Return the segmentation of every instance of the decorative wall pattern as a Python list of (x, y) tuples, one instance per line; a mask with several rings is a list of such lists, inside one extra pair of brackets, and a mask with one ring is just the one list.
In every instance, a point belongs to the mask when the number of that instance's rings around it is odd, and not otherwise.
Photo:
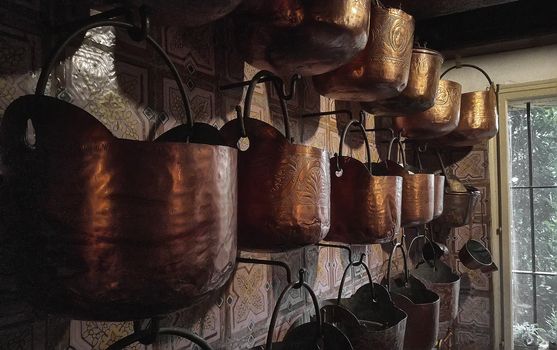
[[(51, 75), (51, 93), (87, 110), (104, 123), (116, 136), (131, 139), (151, 139), (184, 121), (185, 115), (176, 84), (162, 62), (144, 44), (131, 41), (125, 33), (108, 28), (88, 32), (82, 44), (67, 52), (67, 57)], [(227, 20), (192, 30), (176, 27), (152, 28), (152, 34), (163, 46), (177, 65), (188, 91), (196, 121), (207, 122), (219, 127), (235, 116), (234, 107), (242, 101), (242, 90), (221, 91), (218, 86), (252, 77), (258, 69), (244, 64), (232, 45)], [(192, 308), (170, 315), (162, 321), (164, 325), (187, 328), (204, 337), (217, 349), (247, 349), (264, 343), (270, 316), (279, 293), (286, 284), (285, 274), (277, 268), (241, 264), (227, 286), (209, 300)], [(29, 306), (18, 298), (6, 253), (0, 249), (0, 350), (59, 349), (105, 349), (108, 345), (132, 331), (132, 323), (111, 323), (45, 318), (33, 314)], [(42, 2), (8, 0), (0, 4), (0, 118), (8, 104), (18, 96), (33, 92), (47, 42), (38, 37)], [(299, 88), (297, 97), (288, 103), (293, 140), (337, 153), (340, 141), (339, 132), (347, 121), (346, 117), (322, 119), (300, 119), (302, 113), (357, 107), (319, 96), (313, 89), (311, 80), (305, 79)], [(344, 268), (348, 260), (346, 252), (335, 249), (309, 247), (304, 249), (273, 255), (272, 259), (288, 262), (294, 273), (301, 267), (307, 267), (310, 283), (321, 299), (336, 296)], [(479, 293), (464, 301), (459, 319), (463, 327), (456, 337), (463, 344), (469, 344), (468, 336), (484, 335), (481, 341), (487, 342), (491, 320), (488, 277), (471, 273), (458, 264), (455, 253), (470, 235), (468, 228), (461, 228), (449, 237), (453, 264), (470, 281), (466, 287)], [(486, 171), (487, 160), (485, 148), (480, 148), (452, 169), (462, 178), (482, 188), (483, 204), (474, 219), (471, 235), (489, 243), (482, 225), (489, 225), (485, 194), (489, 188)], [(281, 338), (292, 325), (308, 321), (312, 310), (309, 296), (295, 289), (285, 298), (275, 332), (275, 338)], [(261, 85), (256, 88), (251, 116), (271, 123), (281, 131), (283, 124), (277, 97), (269, 86)], [(388, 249), (376, 245), (354, 247), (355, 257), (364, 252), (375, 281), (379, 280), (384, 272)], [(135, 345), (129, 349), (194, 349), (187, 341), (163, 337), (153, 346)], [(350, 294), (368, 280), (361, 269), (355, 269), (348, 275), (345, 293)], [(365, 156), (364, 144), (359, 135), (347, 140), (350, 155), (363, 161)], [(12, 19), (21, 17), (21, 11), (34, 22), (27, 26)], [(271, 256), (251, 253), (244, 256), (267, 258)], [(488, 349), (472, 344), (460, 348)], [(372, 154), (377, 158), (376, 148)]]

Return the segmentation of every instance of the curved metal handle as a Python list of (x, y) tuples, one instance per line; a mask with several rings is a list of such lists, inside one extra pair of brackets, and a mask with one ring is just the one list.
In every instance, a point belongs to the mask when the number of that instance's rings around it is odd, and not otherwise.
[[(423, 247), (422, 250), (422, 254), (421, 254), (424, 261), (426, 263), (436, 269), (436, 258), (435, 247), (432, 240), (427, 237), (428, 236), (424, 234), (422, 235), (418, 234), (417, 236), (413, 238), (408, 248), (409, 255), (414, 244), (414, 242), (421, 238), (424, 238), (428, 243), (431, 247), (433, 254), (433, 265), (426, 261), (426, 260), (423, 255)], [(420, 263), (416, 264), (420, 266)]]
[(305, 270), (301, 269), (299, 272), (299, 281), (291, 283), (285, 287), (277, 300), (271, 319), (268, 331), (265, 349), (268, 350), (272, 350), (273, 334), (282, 302), (287, 293), (294, 289), (304, 288), (310, 294), (316, 314), (316, 320), (318, 324), (318, 331), (315, 337), (319, 337), (323, 334), (322, 325), (322, 318), (320, 313), (318, 300), (316, 294), (312, 289), (305, 281)]
[(443, 176), (445, 176), (446, 179), (450, 179), (449, 178), (447, 175), (446, 169), (439, 150), (436, 150), (436, 154), (440, 165)]
[[(76, 37), (92, 29), (99, 27), (110, 26), (140, 32), (146, 28), (139, 28), (129, 23), (113, 20), (102, 20), (97, 22), (88, 23), (78, 28), (71, 33), (57, 45), (55, 50), (51, 54), (42, 70), (37, 83), (35, 93), (37, 95), (44, 95), (49, 75), (57, 63), (58, 59), (67, 45)], [(188, 98), (180, 75), (177, 69), (162, 47), (150, 36), (145, 33), (145, 39), (163, 59), (169, 68), (177, 84), (182, 100), (186, 115), (186, 123), (190, 129), (194, 128), (192, 114)]]
[(389, 256), (387, 274), (387, 290), (390, 291), (391, 277), (390, 279), (392, 264), (393, 257), (398, 247), (401, 251), (403, 256), (404, 269), (405, 285), (408, 283), (409, 277), (406, 252), (404, 248), (403, 243), (396, 243), (391, 252)]
[(446, 74), (452, 70), (457, 69), (464, 67), (471, 68), (475, 69), (481, 72), (485, 77), (489, 83), (489, 84), (491, 88), (494, 84), (493, 82), (485, 70), (475, 65), (469, 64), (459, 64), (449, 68), (442, 73), (440, 77), (441, 80)]
[(347, 275), (351, 267), (355, 267), (362, 266), (365, 270), (370, 284), (372, 295), (373, 302), (377, 301), (374, 288), (374, 283), (368, 265), (362, 260), (365, 258), (365, 254), (361, 254), (359, 261), (355, 262), (350, 261), (348, 265), (345, 269), (342, 277), (337, 298), (337, 305), (339, 305), (341, 301), (342, 297), (343, 290)]
[(371, 174), (372, 168), (372, 164), (370, 146), (366, 133), (365, 129), (362, 124), (358, 120), (352, 119), (348, 123), (343, 130), (340, 140), (339, 145), (339, 154), (337, 158), (337, 171), (341, 171), (340, 165), (338, 160), (343, 156), (343, 152), (344, 142), (349, 129), (353, 125), (359, 129), (363, 135), (366, 149), (367, 167), (368, 170)]
[(406, 170), (407, 166), (406, 155), (402, 141), (400, 133), (399, 134), (397, 137), (398, 151), (401, 156), (403, 168), (404, 167)]
[[(283, 118), (285, 136), (289, 143), (291, 141), (291, 134), (290, 130), (288, 110), (286, 102), (286, 99), (295, 93), (295, 87), (297, 83), (301, 78), (301, 76), (295, 75), (292, 77), (290, 94), (286, 95), (284, 91), (284, 81), (270, 71), (262, 70), (257, 72), (250, 81), (244, 102), (244, 111), (243, 116), (244, 120), (250, 118), (252, 101), (256, 85), (264, 81), (271, 80), (276, 91), (279, 97)], [(247, 137), (245, 126), (242, 132), (244, 133), (243, 137)], [(244, 125), (243, 120), (240, 125)]]

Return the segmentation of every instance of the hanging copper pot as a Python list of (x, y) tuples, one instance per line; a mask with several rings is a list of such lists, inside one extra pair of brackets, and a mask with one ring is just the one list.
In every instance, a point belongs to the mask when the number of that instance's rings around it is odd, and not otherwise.
[[(325, 300), (321, 309), (323, 321), (334, 325), (347, 335), (352, 345), (355, 350), (368, 350), (373, 343), (373, 348), (388, 350), (403, 350), (407, 319), (406, 313), (395, 306), (388, 291), (379, 284), (373, 283), (369, 269), (366, 264), (361, 262), (351, 262), (346, 268), (342, 277), (337, 298), (333, 300)], [(365, 268), (369, 283), (361, 287), (349, 298), (342, 298), (343, 288), (345, 284), (346, 277), (352, 266), (360, 266)]]
[[(223, 285), (234, 271), (236, 252), (236, 166), (237, 152), (234, 148), (197, 143), (160, 143), (118, 139), (90, 114), (64, 101), (43, 95), (49, 76), (65, 46), (75, 37), (93, 28), (107, 26), (138, 30), (130, 24), (116, 21), (101, 21), (88, 24), (76, 30), (59, 46), (41, 72), (35, 94), (24, 96), (12, 102), (6, 111), (0, 130), (0, 138), (10, 186), (17, 196), (21, 210), (18, 217), (9, 218), (21, 224), (14, 238), (20, 241), (19, 281), (22, 293), (36, 307), (47, 312), (79, 319), (110, 320), (128, 320), (154, 317), (189, 306)], [(189, 127), (193, 130), (193, 122), (187, 96), (179, 74), (164, 50), (148, 35), (147, 43), (154, 47), (171, 69), (182, 97)], [(60, 125), (58, 118), (69, 120), (72, 125), (91, 125), (91, 134), (78, 127), (76, 135), (69, 126), (56, 130), (48, 126), (51, 122)], [(29, 119), (33, 125), (37, 141), (31, 146), (25, 140)]]
[[(395, 305), (402, 310), (408, 315), (407, 324), (404, 341), (404, 350), (429, 350), (433, 349), (438, 337), (440, 300), (439, 295), (432, 291), (427, 289), (420, 281), (409, 277), (406, 253), (404, 247), (401, 243), (396, 243), (389, 257), (386, 279), (384, 281)], [(400, 249), (403, 257), (404, 269), (402, 278), (395, 278), (391, 279), (391, 269), (393, 257), (397, 249)]]
[(326, 151), (310, 146), (292, 144), (288, 126), (289, 122), (285, 100), (281, 98), (286, 137), (272, 126), (262, 121), (250, 118), (251, 103), (256, 84), (261, 80), (276, 77), (271, 72), (261, 71), (254, 76), (249, 86), (245, 100), (243, 116), (227, 122), (220, 130), (231, 147), (243, 143), (248, 143), (249, 147), (239, 153), (238, 166), (239, 177), (238, 232), (239, 248), (247, 250), (280, 251), (317, 243), (325, 237), (330, 227), (330, 190), (329, 159)]
[(434, 212), (433, 219), (437, 218), (443, 213), (444, 209), (444, 198), (445, 180), (445, 176), (436, 174), (434, 178), (434, 195), (435, 193), (434, 202)]
[(455, 82), (447, 80), (440, 80), (435, 101), (434, 106), (422, 112), (409, 115), (398, 116), (393, 119), (393, 128), (401, 132), (403, 136), (413, 139), (422, 140), (436, 138), (447, 134), (456, 129), (460, 119), (461, 85)]
[(407, 84), (405, 88), (400, 95), (391, 98), (369, 102), (362, 102), (361, 105), (364, 110), (376, 116), (391, 116), (415, 114), (426, 110), (433, 107), (438, 90), (439, 80), (443, 58), (439, 52), (430, 49), (422, 48), (414, 48), (412, 52), (409, 76)]
[(480, 269), (483, 273), (488, 272), (497, 271), (498, 269), (496, 265), (493, 261), (492, 256), (490, 252), (480, 241), (471, 239), (466, 242), (459, 252), (459, 259), (463, 265), (469, 269), (474, 270)]
[[(371, 156), (368, 140), (363, 127), (357, 120), (351, 120), (344, 129), (340, 141), (339, 153), (331, 159), (330, 173), (331, 179), (331, 228), (326, 240), (354, 244), (365, 244), (384, 243), (390, 241), (400, 228), (400, 221), (402, 190), (402, 176), (374, 176), (371, 172)], [(359, 160), (343, 155), (343, 146), (347, 133), (351, 126), (355, 126), (362, 132), (366, 146), (367, 164), (363, 164)]]
[(338, 67), (349, 61), (367, 45), (370, 19), (370, 0), (323, 0), (317, 1), (285, 0), (246, 0), (238, 10), (235, 16), (235, 31), (238, 50), (244, 57), (247, 63), (259, 68), (269, 70), (280, 75), (288, 75), (295, 73), (306, 75), (322, 74)]
[(441, 77), (445, 76), (451, 70), (462, 67), (467, 67), (479, 70), (485, 77), (488, 80), (489, 86), (486, 91), (478, 91), (463, 93), (461, 97), (460, 118), (457, 128), (445, 136), (435, 140), (435, 143), (439, 145), (446, 145), (458, 147), (467, 146), (472, 146), (495, 136), (498, 131), (497, 96), (495, 85), (487, 73), (477, 66), (468, 64), (462, 64), (448, 69), (443, 73)]
[(200, 26), (214, 21), (232, 12), (243, 0), (167, 0), (163, 1), (151, 0), (126, 0), (127, 3), (137, 6), (147, 5), (150, 14), (154, 21), (160, 24), (191, 27)]
[(399, 9), (384, 8), (377, 0), (371, 10), (371, 22), (369, 31), (370, 35), (365, 49), (346, 64), (335, 70), (313, 77), (313, 82), (317, 92), (330, 98), (351, 101), (373, 101), (390, 98), (399, 95), (407, 85), (410, 68), (414, 27), (413, 17)]

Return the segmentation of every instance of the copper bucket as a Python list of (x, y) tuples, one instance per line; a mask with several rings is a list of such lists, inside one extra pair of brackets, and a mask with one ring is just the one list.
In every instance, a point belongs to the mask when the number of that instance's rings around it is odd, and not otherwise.
[[(369, 269), (365, 263), (361, 261), (350, 263), (345, 270), (341, 282), (337, 299), (323, 301), (321, 312), (324, 322), (329, 323), (337, 327), (348, 336), (354, 350), (380, 349), (387, 350), (403, 350), (407, 319), (406, 313), (395, 306), (387, 290), (379, 284), (373, 283)], [(365, 268), (370, 283), (361, 287), (349, 298), (342, 298), (344, 284), (346, 277), (352, 266), (360, 266)]]
[[(22, 293), (38, 308), (47, 312), (79, 319), (110, 320), (128, 320), (153, 317), (175, 311), (191, 305), (223, 285), (234, 271), (236, 252), (236, 203), (237, 194), (236, 173), (237, 151), (231, 147), (192, 143), (159, 143), (117, 139), (92, 116), (83, 110), (63, 101), (43, 95), (49, 75), (66, 45), (75, 37), (93, 28), (107, 26), (138, 30), (130, 24), (116, 21), (100, 21), (77, 29), (57, 49), (43, 69), (37, 84), (36, 95), (27, 95), (12, 102), (6, 111), (0, 130), (0, 138), (12, 190), (16, 192), (21, 210), (19, 220), (26, 225), (19, 228), (21, 262), (18, 275)], [(183, 99), (189, 127), (193, 130), (193, 121), (184, 87), (177, 71), (164, 50), (148, 35), (146, 41), (153, 46), (171, 69)], [(58, 130), (48, 127), (50, 123), (60, 124), (57, 119), (72, 120), (72, 125), (91, 125), (91, 138), (84, 127), (75, 135), (70, 127)], [(32, 147), (24, 141), (29, 119), (33, 124), (37, 140)]]
[[(391, 252), (389, 259), (386, 280), (384, 281), (396, 306), (405, 312), (408, 316), (404, 342), (404, 350), (431, 350), (436, 343), (438, 335), (439, 325), (439, 316), (440, 300), (439, 295), (427, 289), (422, 283), (415, 279), (409, 277), (408, 270), (406, 253), (404, 247), (401, 243), (396, 243)], [(391, 279), (391, 269), (393, 256), (398, 248), (402, 251), (404, 265), (403, 280), (399, 278)]]
[(261, 69), (265, 69), (281, 75), (296, 73), (309, 76), (330, 71), (348, 62), (366, 46), (370, 21), (370, 0), (322, 0), (318, 1), (246, 0), (237, 11), (235, 18), (236, 25), (235, 31), (238, 50), (249, 64)]
[[(330, 173), (331, 179), (331, 229), (327, 237), (327, 241), (334, 241), (352, 244), (364, 244), (385, 243), (392, 240), (393, 236), (400, 230), (401, 201), (402, 197), (402, 176), (374, 176), (371, 172), (371, 157), (369, 145), (363, 126), (356, 120), (351, 120), (345, 127), (340, 140), (339, 154), (331, 159)], [(363, 164), (359, 160), (343, 155), (343, 144), (350, 126), (356, 126), (363, 134), (366, 146), (367, 164)]]
[(402, 135), (411, 139), (425, 140), (439, 137), (447, 134), (456, 129), (460, 119), (461, 93), (461, 85), (455, 82), (447, 80), (440, 80), (435, 100), (434, 106), (422, 112), (408, 115), (398, 116), (393, 119), (393, 128), (402, 133)]
[(154, 21), (161, 24), (192, 27), (199, 26), (209, 23), (221, 18), (230, 13), (243, 1), (241, 0), (166, 0), (162, 1), (154, 0), (124, 0), (128, 3), (136, 6), (140, 6), (144, 5), (148, 7), (150, 14)]
[(436, 140), (435, 142), (440, 145), (446, 145), (459, 147), (464, 146), (472, 146), (493, 137), (497, 134), (498, 130), (497, 97), (495, 85), (486, 72), (477, 66), (466, 64), (451, 67), (442, 74), (442, 77), (450, 71), (457, 68), (466, 67), (477, 69), (485, 76), (489, 83), (487, 90), (464, 93), (461, 98), (460, 120), (457, 128), (447, 135)]
[(371, 15), (368, 41), (365, 49), (346, 64), (330, 72), (312, 77), (317, 92), (330, 98), (351, 101), (373, 101), (391, 98), (398, 95), (403, 91), (407, 84), (410, 70), (414, 25), (413, 17), (399, 9), (385, 8), (376, 0), (375, 5), (371, 9)]
[(271, 72), (261, 71), (254, 76), (250, 83), (245, 100), (243, 116), (229, 121), (220, 130), (229, 145), (234, 146), (245, 142), (249, 143), (249, 148), (240, 152), (238, 157), (239, 187), (238, 222), (238, 239), (240, 248), (246, 250), (279, 251), (297, 248), (317, 243), (327, 235), (330, 227), (330, 197), (331, 185), (329, 171), (329, 159), (326, 151), (310, 146), (291, 144), (290, 140), (286, 102), (282, 99), (286, 137), (272, 126), (262, 121), (250, 118), (251, 101), (256, 84), (261, 80), (274, 77)]
[(439, 78), (443, 61), (442, 55), (436, 51), (424, 48), (414, 48), (412, 52), (409, 76), (407, 85), (400, 95), (387, 99), (361, 103), (362, 108), (366, 111), (377, 116), (392, 116), (413, 114), (427, 110), (433, 106), (438, 92)]

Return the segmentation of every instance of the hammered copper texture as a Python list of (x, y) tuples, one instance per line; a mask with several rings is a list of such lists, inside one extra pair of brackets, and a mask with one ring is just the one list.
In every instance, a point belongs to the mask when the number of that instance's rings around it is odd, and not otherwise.
[(414, 48), (412, 52), (410, 70), (407, 85), (400, 95), (388, 99), (380, 100), (373, 102), (365, 102), (361, 104), (362, 108), (368, 112), (378, 116), (392, 116), (413, 114), (427, 110), (433, 106), (438, 92), (439, 78), (443, 61), (442, 55), (438, 52), (433, 50), (421, 48)]
[(460, 282), (460, 277), (451, 270), (451, 268), (441, 261), (436, 261), (436, 268), (430, 267), (425, 263), (419, 266), (415, 270), (411, 271), (412, 276), (420, 281), (430, 290), (436, 293), (440, 297), (439, 316), (439, 322), (453, 321), (457, 317), (459, 306)]
[(324, 73), (336, 68), (349, 61), (367, 45), (370, 20), (370, 0), (269, 0), (265, 1), (255, 0), (247, 0), (240, 7), (236, 16), (236, 42), (240, 53), (248, 63), (258, 68), (272, 71), (280, 75), (289, 75), (293, 73), (312, 75)]
[(391, 8), (387, 9), (374, 5), (371, 10), (371, 19), (369, 39), (364, 50), (346, 64), (330, 72), (312, 77), (314, 85), (319, 93), (330, 98), (351, 101), (372, 101), (394, 97), (402, 92), (406, 86), (409, 76), (414, 26), (414, 21), (412, 17), (401, 10)]
[[(24, 172), (12, 173), (15, 187), (19, 194), (31, 201), (20, 204), (27, 209), (21, 214), (33, 217), (21, 238), (21, 254), (27, 258), (22, 267), (24, 292), (38, 308), (56, 314), (81, 319), (122, 320), (145, 318), (163, 314), (188, 306), (224, 284), (233, 273), (236, 254), (236, 206), (237, 188), (235, 175), (237, 151), (229, 147), (179, 143), (157, 143), (117, 139), (93, 143), (70, 144), (65, 147), (47, 141), (52, 134), (42, 134), (42, 125), (58, 117), (51, 109), (29, 108), (29, 95), (14, 102), (7, 110), (2, 125), (2, 139), (8, 167), (14, 170), (26, 168)], [(34, 151), (20, 144), (21, 134), (29, 116), (33, 120), (37, 141)], [(31, 156), (36, 162), (26, 162)]]
[[(353, 158), (344, 156), (341, 158), (335, 157), (331, 159), (330, 175), (331, 179), (331, 228), (326, 240), (353, 244), (364, 244), (385, 243), (391, 241), (399, 231), (401, 222), (402, 176), (372, 176), (364, 164)], [(338, 177), (336, 167), (337, 159), (342, 170), (342, 174)]]
[[(313, 147), (289, 143), (279, 131), (267, 123), (249, 117), (245, 122), (250, 147), (245, 151), (240, 151), (238, 158), (238, 207), (238, 240), (240, 248), (246, 250), (279, 251), (297, 248), (319, 242), (326, 236), (330, 228), (330, 201), (331, 181), (329, 173), (329, 160), (326, 151)], [(221, 131), (230, 146), (236, 145), (239, 139), (239, 120), (235, 119), (223, 125)]]
[(440, 80), (437, 92), (435, 99), (434, 106), (422, 112), (414, 114), (400, 116), (393, 118), (393, 126), (395, 130), (401, 131), (403, 136), (413, 139), (425, 140), (440, 137), (449, 133), (456, 128), (460, 120), (461, 94), (461, 85), (455, 82), (447, 80)]
[(171, 24), (175, 26), (184, 26), (193, 27), (203, 25), (223, 17), (233, 11), (243, 0), (164, 0), (164, 6), (161, 1), (153, 0), (125, 0), (136, 6), (146, 5), (149, 9), (156, 23), (167, 24)]
[(444, 207), (445, 182), (445, 176), (441, 175), (435, 175), (434, 180), (434, 212), (433, 219), (438, 218), (442, 213), (443, 215)]
[(457, 128), (447, 135), (437, 140), (437, 144), (460, 147), (465, 146), (472, 146), (493, 137), (497, 134), (498, 128), (497, 99), (494, 86), (491, 86), (487, 91), (475, 91), (462, 94), (460, 112), (460, 119)]
[(434, 186), (434, 174), (404, 174), (403, 179), (402, 204), (401, 220), (403, 228), (404, 227), (414, 226), (424, 224), (432, 220), (434, 215), (434, 203), (435, 199)]

